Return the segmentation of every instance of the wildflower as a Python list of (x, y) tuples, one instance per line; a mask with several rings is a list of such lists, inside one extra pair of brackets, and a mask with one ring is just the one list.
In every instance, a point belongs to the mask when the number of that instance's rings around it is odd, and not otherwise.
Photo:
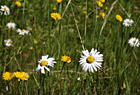
[(68, 56), (63, 56), (61, 57), (61, 61), (62, 61), (66, 63), (70, 63), (71, 62), (71, 58)]
[(28, 34), (30, 32), (28, 30), (24, 30), (23, 28), (23, 30), (19, 29), (17, 29), (17, 31), (19, 34), (20, 35)]
[(4, 44), (9, 47), (9, 46), (13, 46), (13, 41), (10, 39), (6, 40), (3, 41), (7, 44)]
[(126, 27), (132, 26), (133, 22), (134, 21), (130, 19), (126, 19), (123, 21), (123, 25), (128, 26)]
[(105, 3), (105, 0), (99, 0), (100, 2)]
[(115, 16), (118, 21), (122, 22), (123, 20), (123, 18), (119, 15), (117, 15)]
[(22, 80), (25, 81), (23, 80), (28, 80), (29, 76), (27, 73), (23, 72), (14, 72), (13, 74), (17, 79), (18, 77), (18, 81)]
[(79, 81), (82, 79), (79, 77), (76, 79)]
[(63, 1), (61, 0), (56, 0), (57, 3), (61, 3)]
[(84, 11), (82, 12), (85, 14), (88, 12)]
[(3, 73), (3, 79), (6, 80), (11, 80), (13, 77), (12, 73), (8, 72), (4, 72), (6, 73)]
[(15, 23), (9, 22), (9, 24), (8, 22), (6, 26), (10, 29), (11, 28), (13, 28), (14, 29), (16, 25)]
[(108, 7), (105, 7), (105, 10), (108, 10)]
[(56, 20), (60, 20), (61, 18), (60, 14), (58, 13), (51, 13), (51, 17)]
[(89, 71), (90, 72), (94, 72), (94, 70), (97, 71), (97, 68), (103, 67), (100, 65), (103, 63), (101, 63), (103, 60), (103, 55), (98, 53), (101, 53), (96, 51), (98, 50), (94, 50), (93, 47), (90, 53), (88, 50), (83, 50), (82, 53), (83, 51), (83, 55), (81, 55), (80, 62), (79, 60), (80, 64), (85, 72)]
[(140, 43), (139, 39), (134, 37), (133, 37), (127, 42), (129, 43), (131, 47), (135, 47), (135, 46), (139, 47)]
[(4, 12), (4, 15), (9, 15), (10, 13), (10, 9), (5, 5), (0, 7), (2, 8), (0, 10)]
[(56, 10), (56, 6), (55, 7), (54, 5), (53, 10)]
[(99, 7), (103, 7), (103, 5), (101, 1), (96, 1)]
[(105, 17), (105, 13), (104, 12), (100, 12), (100, 14), (104, 20)]
[(22, 4), (18, 1), (16, 1), (15, 3), (19, 8), (21, 5)]
[(45, 70), (44, 70), (45, 68), (48, 72), (49, 71), (51, 70), (47, 67), (45, 66), (49, 66), (53, 67), (55, 65), (52, 63), (56, 63), (54, 60), (56, 59), (52, 58), (48, 58), (48, 55), (44, 56), (42, 56), (42, 60), (41, 58), (39, 62), (38, 60), (39, 63), (38, 66), (36, 70), (38, 71), (41, 70), (41, 73), (44, 74), (45, 74)]

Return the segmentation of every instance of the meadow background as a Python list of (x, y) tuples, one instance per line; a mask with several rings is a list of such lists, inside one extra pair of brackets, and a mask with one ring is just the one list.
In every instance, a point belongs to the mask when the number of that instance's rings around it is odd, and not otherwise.
[[(128, 40), (132, 37), (136, 37), (140, 39), (140, 0), (117, 0), (113, 6), (112, 5), (115, 0), (108, 0), (104, 3), (102, 9), (97, 5), (96, 0), (64, 0), (59, 4), (54, 0), (18, 0), (23, 4), (19, 7), (15, 4), (15, 0), (0, 0), (0, 5), (7, 5), (10, 9), (10, 15), (0, 15), (0, 94), (3, 95), (57, 95), (140, 95), (140, 47), (132, 47), (128, 44)], [(93, 48), (97, 49), (103, 56), (104, 60), (102, 64), (102, 68), (95, 72), (94, 73), (84, 72), (81, 67), (79, 63), (81, 52), (83, 50), (82, 45), (89, 51)], [(40, 72), (36, 72), (37, 65), (42, 56), (47, 54), (51, 57), (54, 57), (57, 63), (54, 66), (54, 68), (50, 68), (50, 72), (46, 71), (46, 75), (42, 75)], [(7, 71), (8, 72), (23, 71), (29, 73), (29, 79), (26, 81), (22, 81), (18, 82), (17, 79), (14, 79), (7, 81), (2, 78), (2, 74)], [(123, 19), (129, 18), (133, 20), (134, 24), (130, 27), (126, 27), (114, 17), (118, 14), (121, 15)], [(63, 63), (60, 56), (67, 55), (71, 57), (71, 63), (66, 64), (63, 69)], [(56, 12), (60, 14), (63, 19), (56, 21), (52, 19), (50, 13)], [(15, 30), (19, 28), (28, 30), (31, 32), (27, 35), (21, 36)], [(7, 22), (14, 22), (16, 25), (16, 29), (11, 30), (6, 27)], [(4, 40), (11, 39), (13, 42), (14, 47), (9, 47), (5, 46)], [(100, 16), (100, 12), (105, 12), (106, 16), (109, 13), (108, 17), (103, 18)], [(53, 10), (54, 6), (56, 6), (56, 10)], [(80, 80), (76, 80), (79, 78), (80, 76)], [(99, 18), (96, 16), (99, 15)]]

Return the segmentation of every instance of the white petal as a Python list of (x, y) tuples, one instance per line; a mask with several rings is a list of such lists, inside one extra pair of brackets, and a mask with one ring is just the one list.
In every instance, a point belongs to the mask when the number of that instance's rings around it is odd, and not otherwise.
[(45, 74), (45, 71), (43, 67), (41, 70), (42, 75), (43, 74)]

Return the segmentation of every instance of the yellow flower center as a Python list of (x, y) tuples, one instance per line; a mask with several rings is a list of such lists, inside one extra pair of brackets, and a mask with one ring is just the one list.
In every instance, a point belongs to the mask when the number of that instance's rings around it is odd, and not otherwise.
[(11, 27), (12, 27), (12, 25), (8, 25)]
[(128, 21), (125, 23), (130, 24), (130, 22)]
[(48, 64), (48, 62), (46, 61), (41, 61), (41, 64), (39, 65), (44, 66)]
[(24, 30), (21, 30), (21, 32), (24, 32)]
[(6, 11), (8, 9), (5, 8), (2, 10)]
[(95, 57), (90, 56), (86, 59), (87, 63), (93, 63), (95, 59), (93, 58)]
[(134, 45), (136, 42), (137, 41), (133, 41)]
[(9, 42), (7, 43), (11, 45), (12, 43), (13, 42)]

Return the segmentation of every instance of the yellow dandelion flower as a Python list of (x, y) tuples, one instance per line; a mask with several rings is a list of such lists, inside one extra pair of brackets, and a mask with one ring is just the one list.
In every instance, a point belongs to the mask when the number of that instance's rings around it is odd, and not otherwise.
[(72, 62), (71, 61), (71, 58), (68, 56), (62, 56), (61, 59), (61, 61), (68, 63)]
[(60, 14), (58, 13), (51, 13), (51, 17), (56, 20), (60, 20), (61, 18)]
[(96, 1), (99, 7), (103, 7), (103, 5), (101, 1)]
[(12, 73), (8, 72), (4, 72), (6, 73), (3, 73), (3, 79), (6, 80), (11, 80), (13, 77)]
[(119, 15), (117, 15), (115, 16), (118, 21), (122, 22), (123, 20), (123, 18)]
[(108, 10), (108, 7), (105, 7), (105, 10)]
[(63, 1), (61, 0), (56, 0), (57, 3), (61, 3)]
[(28, 80), (29, 76), (27, 73), (23, 72), (14, 72), (13, 76), (14, 75), (17, 79), (18, 77), (18, 81), (22, 80), (25, 81), (23, 80)]
[(84, 11), (82, 12), (85, 14), (88, 12)]
[(20, 7), (21, 5), (22, 4), (18, 1), (16, 1), (15, 4)]
[(106, 1), (104, 0), (100, 0), (100, 2), (104, 3)]
[(56, 10), (56, 6), (55, 7), (54, 5), (53, 10)]
[(104, 20), (105, 17), (105, 13), (104, 12), (100, 12), (100, 14)]

